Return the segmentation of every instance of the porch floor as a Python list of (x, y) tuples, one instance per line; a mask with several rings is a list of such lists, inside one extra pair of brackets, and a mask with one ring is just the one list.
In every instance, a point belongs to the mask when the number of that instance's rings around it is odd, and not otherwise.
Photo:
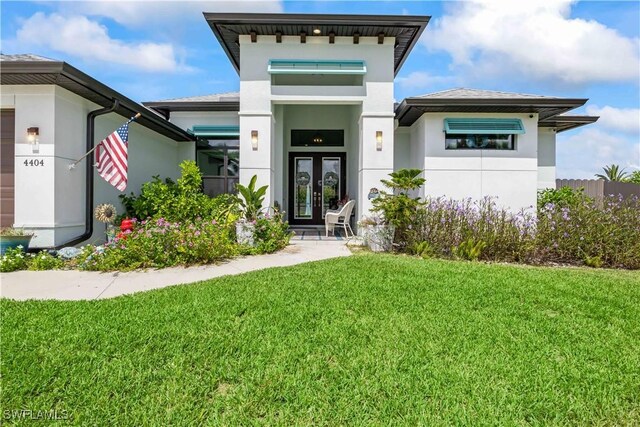
[(336, 226), (335, 233), (335, 237), (331, 232), (327, 238), (325, 235), (325, 226), (309, 227), (301, 227), (291, 226), (291, 230), (296, 234), (292, 238), (292, 240), (309, 241), (341, 241), (345, 242), (350, 239), (346, 237), (343, 229), (338, 229)]

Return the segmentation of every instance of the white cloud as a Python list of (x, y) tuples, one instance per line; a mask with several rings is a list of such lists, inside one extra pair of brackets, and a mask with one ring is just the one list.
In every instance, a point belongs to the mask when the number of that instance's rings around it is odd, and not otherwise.
[(424, 71), (413, 71), (405, 77), (398, 77), (394, 80), (402, 89), (419, 89), (432, 88), (439, 85), (446, 84), (454, 84), (457, 79), (453, 76), (436, 76)]
[(625, 137), (600, 130), (592, 126), (571, 135), (559, 134), (557, 138), (557, 178), (593, 179), (595, 173), (601, 173), (602, 167), (611, 164), (617, 164), (629, 171), (640, 169), (640, 142)]
[(133, 28), (163, 26), (171, 24), (166, 31), (171, 31), (177, 26), (184, 25), (185, 20), (189, 21), (200, 20), (204, 23), (203, 12), (254, 12), (275, 13), (283, 11), (282, 1), (276, 0), (199, 1), (118, 0), (117, 0), (88, 0), (84, 1), (71, 1), (61, 2), (59, 6), (61, 11), (70, 12), (91, 16), (98, 16), (112, 19), (122, 25)]
[(595, 106), (587, 106), (586, 110), (587, 114), (591, 115), (600, 116), (597, 125), (611, 130), (640, 135), (640, 109), (628, 108), (618, 108), (607, 106), (600, 108), (594, 105)]
[(429, 48), (444, 50), (452, 56), (454, 66), (460, 67), (464, 72), (477, 78), (503, 76), (514, 78), (523, 77), (529, 80), (554, 81), (576, 84), (591, 82), (638, 82), (640, 66), (640, 39), (625, 37), (615, 30), (596, 21), (569, 17), (574, 0), (532, 0), (527, 2), (508, 0), (487, 0), (468, 2), (455, 2), (448, 14), (436, 20), (421, 41)]
[(188, 69), (177, 58), (177, 53), (173, 46), (167, 43), (139, 42), (127, 42), (110, 37), (106, 27), (83, 16), (76, 15), (70, 16), (64, 16), (57, 14), (48, 15), (38, 12), (23, 22), (21, 27), (17, 32), (15, 40), (10, 41), (11, 45), (19, 51), (28, 51), (32, 48), (46, 48), (86, 60), (93, 61), (101, 61), (112, 64), (125, 65), (144, 71), (169, 72)]

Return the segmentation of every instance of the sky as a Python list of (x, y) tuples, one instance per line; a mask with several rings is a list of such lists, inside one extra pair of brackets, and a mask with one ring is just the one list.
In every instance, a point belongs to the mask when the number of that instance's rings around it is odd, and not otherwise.
[(592, 178), (605, 164), (619, 164), (629, 172), (640, 168), (640, 1), (502, 0), (470, 1), (309, 1), (249, 0), (180, 2), (172, 1), (2, 1), (1, 5), (1, 50), (3, 54), (30, 53), (65, 61), (127, 96), (139, 102), (234, 91), (239, 89), (238, 76), (204, 19), (201, 12), (253, 12), (430, 15), (431, 21), (397, 76), (395, 83), (395, 100), (456, 87), (464, 87), (576, 98), (590, 98), (586, 106), (571, 113), (601, 116), (598, 123), (557, 134), (557, 178)]

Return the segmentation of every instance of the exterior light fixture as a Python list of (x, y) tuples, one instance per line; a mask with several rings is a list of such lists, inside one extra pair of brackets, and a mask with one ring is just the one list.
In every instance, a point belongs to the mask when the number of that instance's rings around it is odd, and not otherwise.
[(37, 127), (29, 127), (27, 130), (27, 134), (28, 140), (30, 144), (34, 144), (38, 138), (39, 134), (39, 128)]
[(28, 143), (32, 145), (32, 152), (34, 153), (38, 153), (39, 151), (39, 128), (37, 127), (29, 127), (27, 130), (27, 139)]
[(313, 143), (316, 144), (321, 144), (323, 143), (323, 139), (321, 135), (320, 134), (316, 134), (313, 138)]
[(252, 130), (251, 133), (251, 142), (252, 148), (255, 152), (258, 148), (258, 131), (256, 130)]
[(321, 34), (321, 30), (318, 28), (314, 28), (313, 30), (313, 34), (315, 35), (319, 35)]
[(381, 151), (382, 150), (383, 136), (383, 132), (381, 131), (376, 131), (376, 147), (377, 151)]

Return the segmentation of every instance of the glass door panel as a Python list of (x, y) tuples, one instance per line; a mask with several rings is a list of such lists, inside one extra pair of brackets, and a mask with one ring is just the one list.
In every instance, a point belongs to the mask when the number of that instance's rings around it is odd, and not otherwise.
[(313, 219), (313, 157), (304, 158), (296, 157), (294, 161), (294, 217), (297, 219)]
[(340, 199), (341, 191), (341, 159), (338, 157), (322, 157), (322, 190), (322, 217), (323, 219), (327, 210), (333, 210), (338, 209), (338, 203)]

